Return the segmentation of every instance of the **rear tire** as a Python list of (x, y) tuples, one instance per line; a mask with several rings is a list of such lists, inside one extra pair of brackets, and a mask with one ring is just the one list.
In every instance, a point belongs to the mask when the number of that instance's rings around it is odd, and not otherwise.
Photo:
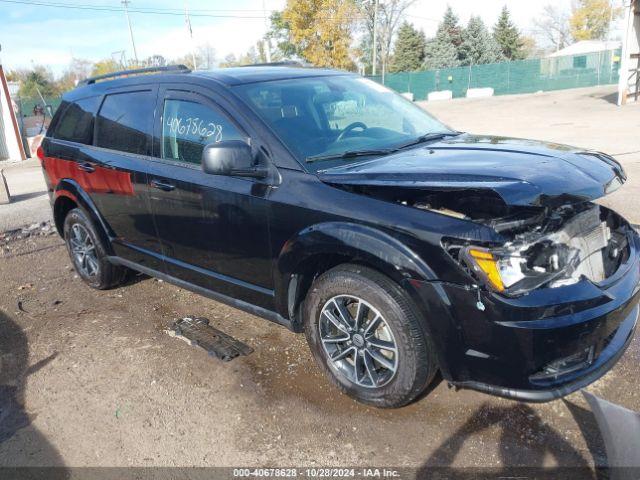
[(314, 358), (321, 369), (342, 392), (363, 403), (384, 408), (396, 408), (408, 404), (424, 391), (433, 379), (438, 369), (433, 343), (417, 314), (415, 305), (405, 292), (394, 282), (385, 276), (371, 269), (357, 265), (345, 264), (329, 270), (315, 280), (303, 305), (305, 334)]
[(124, 267), (113, 265), (107, 259), (107, 249), (97, 233), (95, 226), (82, 209), (76, 208), (68, 212), (64, 222), (63, 233), (68, 252), (77, 273), (88, 286), (97, 289), (107, 289), (115, 287), (124, 281), (128, 270)]

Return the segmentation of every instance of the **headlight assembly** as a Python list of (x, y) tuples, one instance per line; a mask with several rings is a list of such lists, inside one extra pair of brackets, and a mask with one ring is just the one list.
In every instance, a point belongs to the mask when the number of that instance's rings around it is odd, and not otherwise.
[(544, 244), (544, 242), (529, 246), (514, 248), (505, 247), (493, 249), (471, 246), (465, 247), (461, 253), (461, 260), (488, 286), (497, 292), (514, 295), (524, 293), (554, 280), (564, 278), (571, 281), (571, 275), (579, 261), (579, 251), (563, 245)]

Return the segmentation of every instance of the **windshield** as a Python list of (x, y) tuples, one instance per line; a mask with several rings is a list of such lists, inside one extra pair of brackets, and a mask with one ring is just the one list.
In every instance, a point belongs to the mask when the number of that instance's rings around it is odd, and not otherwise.
[(344, 163), (358, 160), (353, 153), (384, 154), (384, 151), (412, 141), (426, 134), (452, 131), (416, 105), (385, 87), (367, 79), (355, 76), (332, 76), (294, 79), (247, 84), (236, 87), (239, 94), (273, 130), (298, 158), (302, 163), (319, 160), (323, 168), (327, 166), (326, 162), (344, 155), (337, 163)]

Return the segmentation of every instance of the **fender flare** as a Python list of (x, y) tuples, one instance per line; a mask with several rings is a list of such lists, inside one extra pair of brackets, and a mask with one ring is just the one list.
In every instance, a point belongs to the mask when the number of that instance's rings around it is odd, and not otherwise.
[[(400, 240), (381, 230), (365, 225), (346, 222), (328, 222), (311, 226), (299, 232), (284, 245), (277, 260), (275, 276), (275, 293), (276, 307), (280, 315), (291, 320), (293, 331), (302, 331), (302, 325), (298, 318), (298, 307), (302, 299), (299, 290), (300, 277), (310, 273), (304, 270), (304, 265), (316, 255), (342, 255), (350, 258), (352, 262), (364, 264), (386, 275), (398, 284), (416, 304), (423, 328), (432, 338), (438, 359), (439, 367), (446, 379), (449, 375), (449, 363), (445, 354), (448, 347), (442, 339), (457, 339), (457, 334), (450, 312), (451, 300), (434, 272), (424, 260)], [(428, 320), (432, 315), (440, 319), (434, 323)]]
[(388, 276), (399, 284), (406, 280), (412, 279), (424, 281), (433, 281), (438, 280), (428, 264), (398, 239), (381, 230), (365, 225), (348, 222), (326, 222), (310, 226), (299, 232), (286, 242), (281, 250), (276, 263), (275, 280), (276, 308), (283, 315), (291, 318), (296, 304), (300, 300), (292, 290), (297, 288), (295, 275), (304, 273), (304, 265), (314, 257), (330, 255), (348, 257), (359, 263), (368, 265)]
[[(53, 200), (52, 204), (55, 213), (55, 205), (59, 198), (66, 197), (72, 200), (81, 208), (82, 208), (92, 221), (101, 240), (106, 247), (108, 255), (113, 255), (111, 240), (113, 233), (111, 229), (101, 216), (94, 202), (85, 190), (74, 180), (66, 178), (59, 181), (54, 190), (53, 195)], [(58, 232), (62, 235), (64, 232)]]

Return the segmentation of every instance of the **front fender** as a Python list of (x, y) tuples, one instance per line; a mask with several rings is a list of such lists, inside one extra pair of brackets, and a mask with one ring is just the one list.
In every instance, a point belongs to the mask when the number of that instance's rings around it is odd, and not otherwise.
[[(109, 255), (113, 255), (110, 238), (114, 235), (111, 229), (101, 216), (94, 202), (85, 190), (74, 180), (66, 178), (59, 181), (53, 192), (52, 203), (55, 213), (55, 205), (59, 198), (66, 197), (72, 200), (87, 213), (96, 228), (97, 233), (107, 249)], [(64, 233), (59, 231), (61, 235)]]
[(296, 300), (290, 298), (290, 283), (296, 274), (305, 273), (305, 265), (312, 259), (321, 256), (344, 256), (356, 262), (368, 265), (393, 279), (399, 284), (404, 280), (413, 279), (424, 281), (436, 280), (433, 270), (416, 254), (398, 239), (381, 230), (364, 225), (347, 222), (326, 222), (305, 228), (285, 243), (278, 257), (275, 277), (276, 304), (280, 313), (291, 316), (291, 302)]

